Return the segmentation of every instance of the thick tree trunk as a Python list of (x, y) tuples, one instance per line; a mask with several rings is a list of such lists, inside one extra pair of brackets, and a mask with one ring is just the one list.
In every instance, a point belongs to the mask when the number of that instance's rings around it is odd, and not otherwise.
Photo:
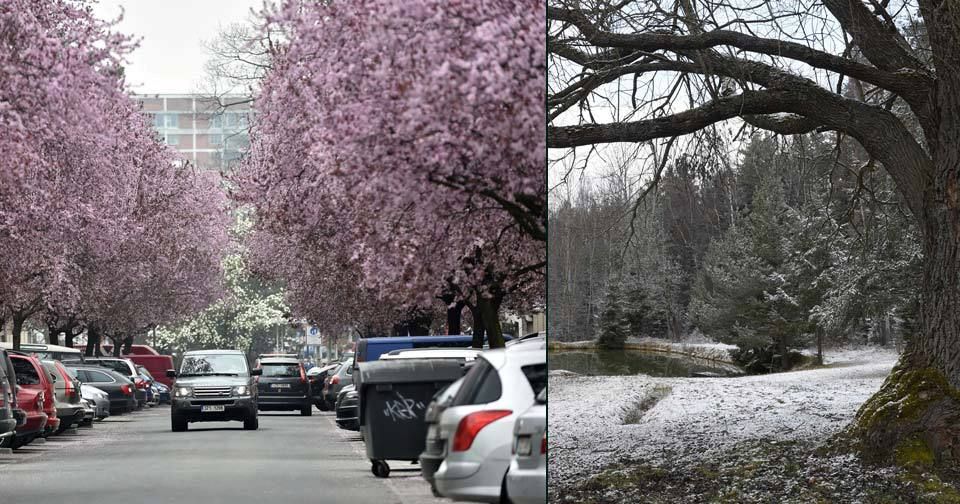
[(123, 339), (122, 354), (127, 355), (131, 353), (132, 349), (132, 345), (135, 337), (131, 335)]
[(501, 296), (487, 298), (489, 297), (481, 296), (478, 302), (479, 311), (485, 327), (488, 342), (491, 349), (505, 347), (505, 343), (499, 318), (500, 307), (502, 300)]
[(461, 300), (455, 303), (447, 303), (447, 334), (452, 335), (458, 335), (462, 334), (462, 312), (465, 305)]
[(26, 316), (20, 313), (14, 313), (13, 316), (12, 332), (13, 344), (13, 350), (20, 350), (21, 344), (22, 332), (23, 324), (26, 320)]
[(956, 183), (956, 171), (953, 171), (952, 181), (941, 186), (943, 190), (933, 190), (935, 203), (928, 203), (924, 231), (924, 272), (922, 286), (920, 314), (920, 333), (912, 336), (900, 361), (879, 391), (860, 408), (855, 428), (869, 453), (876, 453), (886, 460), (892, 459), (903, 465), (914, 464), (953, 467), (960, 463), (960, 254), (960, 215), (957, 205)]
[(74, 334), (73, 329), (75, 328), (69, 328), (64, 335), (64, 346), (71, 348), (75, 347), (74, 346), (74, 339), (77, 334)]
[(486, 339), (486, 332), (481, 312), (479, 307), (475, 305), (469, 305), (473, 321), (472, 348), (483, 348), (485, 337)]
[(87, 342), (85, 350), (85, 356), (102, 356), (102, 351), (100, 346), (101, 338), (101, 334), (98, 327), (92, 323), (88, 328)]
[(48, 338), (49, 344), (54, 345), (60, 345), (59, 334), (61, 332), (59, 327), (57, 327), (54, 325), (48, 325)]

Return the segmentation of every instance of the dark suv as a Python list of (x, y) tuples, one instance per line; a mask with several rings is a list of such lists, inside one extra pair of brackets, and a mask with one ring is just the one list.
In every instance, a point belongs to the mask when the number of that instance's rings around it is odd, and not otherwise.
[(262, 369), (250, 369), (243, 352), (236, 350), (199, 350), (184, 353), (179, 374), (173, 370), (167, 370), (167, 376), (175, 379), (172, 392), (171, 417), (171, 427), (174, 432), (186, 431), (189, 422), (242, 420), (246, 430), (256, 430), (258, 426), (258, 396), (254, 376), (261, 375)]
[(295, 410), (299, 409), (302, 416), (312, 416), (312, 401), (310, 384), (306, 377), (306, 373), (300, 361), (294, 357), (262, 357), (259, 362), (259, 369), (263, 372), (258, 381), (259, 405), (259, 410)]

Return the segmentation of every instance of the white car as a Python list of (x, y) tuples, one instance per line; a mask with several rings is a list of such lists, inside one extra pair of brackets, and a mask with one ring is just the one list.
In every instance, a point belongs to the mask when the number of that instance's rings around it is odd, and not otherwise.
[(506, 495), (506, 476), (510, 463), (515, 419), (534, 404), (536, 394), (547, 386), (546, 343), (537, 340), (513, 345), (507, 348), (491, 350), (483, 353), (464, 378), (462, 385), (448, 408), (442, 413), (440, 421), (440, 437), (444, 441), (445, 457), (434, 477), (437, 490), (441, 495), (457, 500), (497, 503)]
[(547, 389), (543, 389), (538, 395), (535, 404), (518, 418), (514, 426), (513, 455), (507, 475), (506, 487), (508, 500), (515, 504), (540, 504), (546, 502), (546, 438), (547, 422), (546, 415)]

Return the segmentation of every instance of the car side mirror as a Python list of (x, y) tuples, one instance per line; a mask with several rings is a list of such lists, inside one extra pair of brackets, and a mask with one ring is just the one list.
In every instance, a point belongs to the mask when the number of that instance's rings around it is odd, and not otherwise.
[(261, 376), (263, 371), (262, 368), (255, 368), (250, 371), (251, 376)]
[(167, 371), (166, 369), (166, 376), (170, 378), (175, 378), (177, 377), (177, 373), (176, 371), (172, 369), (168, 369)]

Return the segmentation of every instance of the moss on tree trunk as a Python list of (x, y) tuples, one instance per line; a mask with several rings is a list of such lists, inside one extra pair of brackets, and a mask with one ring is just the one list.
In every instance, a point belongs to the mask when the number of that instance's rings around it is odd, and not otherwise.
[(921, 470), (936, 468), (955, 470), (960, 461), (960, 390), (951, 385), (943, 373), (933, 368), (912, 368), (902, 361), (892, 372), (879, 391), (861, 406), (851, 430), (862, 451), (870, 458), (885, 461), (893, 460), (900, 466)]

